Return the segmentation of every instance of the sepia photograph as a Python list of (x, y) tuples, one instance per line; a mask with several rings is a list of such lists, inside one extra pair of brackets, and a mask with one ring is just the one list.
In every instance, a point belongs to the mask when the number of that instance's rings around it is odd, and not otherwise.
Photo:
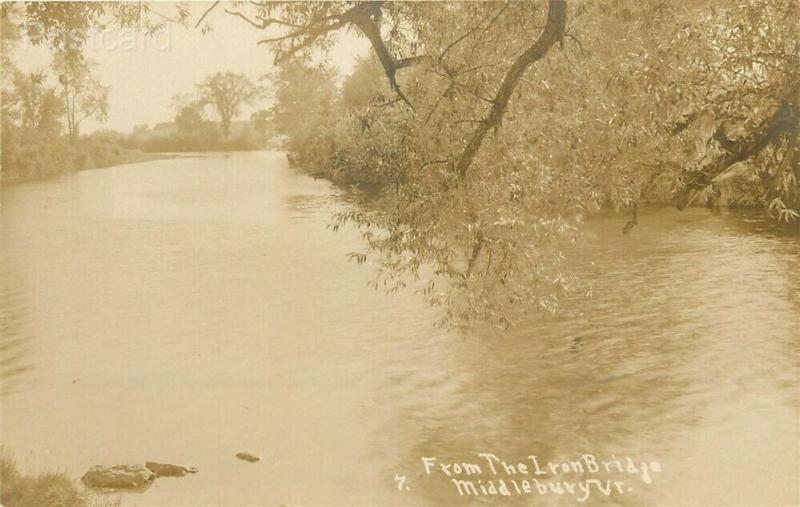
[(88, 1), (0, 1), (0, 507), (431, 507), (474, 506), (727, 507), (800, 506), (800, 0)]

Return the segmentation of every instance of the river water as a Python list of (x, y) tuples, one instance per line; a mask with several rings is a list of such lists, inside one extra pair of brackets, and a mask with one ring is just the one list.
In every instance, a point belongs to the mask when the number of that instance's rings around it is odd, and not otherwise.
[[(626, 218), (610, 215), (592, 219), (571, 257), (592, 295), (566, 299), (558, 316), (534, 318), (508, 333), (480, 329), (466, 335), (434, 328), (438, 314), (411, 290), (387, 296), (368, 287), (372, 268), (350, 262), (345, 254), (361, 248), (357, 233), (327, 229), (333, 211), (345, 204), (332, 186), (289, 170), (282, 154), (266, 152), (170, 159), (79, 173), (54, 181), (3, 188), (0, 260), (0, 372), (2, 376), (2, 440), (25, 470), (64, 470), (79, 478), (91, 465), (160, 461), (197, 466), (198, 475), (157, 480), (148, 490), (123, 494), (123, 505), (160, 506), (330, 505), (577, 504), (578, 493), (514, 494), (524, 479), (544, 487), (561, 482), (612, 478), (625, 484), (607, 496), (595, 486), (586, 505), (795, 505), (799, 503), (800, 241), (751, 214), (664, 209), (641, 212), (639, 225), (627, 236), (619, 234)], [(438, 463), (479, 463), (483, 485), (506, 478), (510, 497), (462, 496)], [(492, 475), (481, 452), (530, 467), (525, 476)], [(613, 467), (629, 458), (651, 469), (651, 481)], [(530, 455), (557, 470), (535, 477)], [(233, 457), (241, 450), (264, 458), (253, 465)], [(559, 469), (560, 464), (583, 460), (585, 468)], [(595, 473), (586, 461), (612, 463)], [(428, 475), (421, 457), (437, 458)]]

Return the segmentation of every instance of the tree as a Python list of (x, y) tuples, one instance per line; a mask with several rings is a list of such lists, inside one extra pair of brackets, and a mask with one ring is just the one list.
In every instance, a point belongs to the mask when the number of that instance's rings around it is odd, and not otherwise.
[(254, 84), (245, 75), (229, 72), (218, 72), (204, 80), (198, 87), (199, 101), (203, 104), (212, 104), (220, 119), (223, 139), (226, 143), (229, 137), (231, 120), (237, 117), (240, 113), (243, 105), (251, 103), (258, 96), (258, 91)]
[(2, 116), (2, 167), (3, 178), (9, 181), (41, 178), (73, 168), (73, 163), (60, 134), (62, 129), (61, 118), (63, 114), (63, 104), (55, 89), (46, 84), (46, 76), (44, 72), (25, 73), (14, 71), (11, 89), (3, 89)]
[(54, 88), (46, 86), (46, 74), (41, 71), (26, 74), (15, 70), (13, 76), (13, 88), (4, 93), (3, 102), (3, 119), (5, 124), (13, 123), (24, 129), (33, 130), (39, 130), (49, 135), (59, 135), (61, 128), (60, 117), (63, 113), (63, 106)]
[(191, 135), (198, 133), (207, 122), (202, 115), (202, 109), (197, 105), (184, 105), (175, 117), (175, 123), (180, 133)]
[(88, 118), (93, 117), (102, 122), (107, 119), (109, 107), (108, 100), (109, 88), (101, 84), (93, 75), (93, 63), (85, 61), (80, 53), (70, 52), (62, 52), (55, 55), (53, 63), (53, 67), (58, 76), (62, 89), (61, 95), (65, 105), (67, 129), (70, 139), (74, 142), (79, 134), (80, 124)]
[(178, 129), (178, 135), (181, 149), (201, 151), (206, 150), (217, 145), (219, 141), (219, 136), (212, 123), (205, 118), (201, 104), (195, 103), (183, 106), (175, 118), (175, 123)]
[(730, 200), (753, 201), (766, 207), (772, 217), (787, 223), (800, 217), (800, 148), (797, 143), (800, 119), (800, 37), (796, 21), (800, 15), (800, 5), (795, 1), (776, 1), (725, 5), (717, 9), (705, 6), (689, 12), (708, 25), (709, 31), (693, 30), (688, 35), (673, 28), (674, 39), (688, 49), (692, 58), (682, 62), (682, 69), (675, 65), (664, 65), (659, 69), (685, 89), (685, 96), (677, 102), (680, 109), (672, 113), (680, 116), (669, 134), (691, 144), (692, 158), (676, 159), (673, 153), (661, 153), (666, 162), (683, 166), (678, 173), (677, 204), (681, 209), (698, 198), (713, 202), (724, 186), (731, 191)]

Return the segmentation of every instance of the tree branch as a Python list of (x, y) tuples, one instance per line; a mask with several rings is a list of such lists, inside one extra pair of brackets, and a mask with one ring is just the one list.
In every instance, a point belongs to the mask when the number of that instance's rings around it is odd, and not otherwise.
[(561, 40), (565, 31), (566, 19), (566, 0), (550, 0), (546, 25), (537, 41), (518, 57), (509, 69), (493, 101), (493, 105), (488, 115), (478, 126), (457, 163), (456, 168), (459, 177), (463, 179), (472, 163), (489, 131), (500, 126), (512, 94), (518, 82), (525, 72), (531, 65), (545, 56), (552, 45)]
[(391, 88), (414, 112), (415, 108), (402, 92), (396, 80), (396, 72), (398, 69), (419, 63), (421, 60), (415, 57), (402, 59), (403, 67), (398, 66), (398, 61), (390, 54), (380, 33), (380, 29), (374, 18), (380, 15), (380, 4), (360, 4), (349, 11), (351, 14), (351, 23), (357, 27), (367, 38), (370, 42), (379, 60), (383, 67)]
[(198, 28), (203, 21), (213, 9), (215, 9), (220, 2), (221, 1), (217, 0), (208, 8), (198, 20), (196, 24), (195, 23), (195, 28)]
[(758, 154), (768, 146), (777, 141), (785, 134), (796, 135), (800, 118), (800, 112), (797, 104), (785, 102), (768, 118), (763, 121), (750, 136), (739, 141), (729, 141), (726, 136), (723, 141), (719, 132), (715, 132), (714, 139), (718, 141), (725, 152), (698, 171), (693, 171), (687, 175), (682, 191), (676, 196), (677, 208), (683, 210), (690, 204), (698, 194), (723, 178), (728, 168), (737, 163), (748, 159)]
[(269, 20), (263, 18), (260, 23), (255, 22), (246, 16), (242, 13), (237, 11), (232, 11), (228, 9), (224, 9), (224, 12), (230, 15), (238, 17), (242, 19), (252, 26), (259, 29), (265, 29), (269, 24)]
[(344, 17), (333, 23), (313, 29), (309, 28), (281, 37), (273, 39), (265, 39), (258, 42), (260, 44), (275, 42), (296, 38), (305, 35), (304, 39), (298, 43), (293, 45), (287, 50), (281, 54), (276, 54), (275, 62), (279, 63), (293, 56), (301, 50), (312, 45), (318, 38), (347, 24), (349, 21)]

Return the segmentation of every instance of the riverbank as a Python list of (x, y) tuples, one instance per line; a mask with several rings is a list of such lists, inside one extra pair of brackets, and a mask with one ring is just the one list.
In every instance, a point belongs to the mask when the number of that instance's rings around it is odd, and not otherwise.
[(0, 504), (10, 507), (38, 507), (49, 506), (72, 507), (111, 507), (120, 505), (121, 499), (117, 496), (113, 497), (99, 496), (88, 491), (75, 480), (63, 472), (46, 472), (34, 475), (23, 473), (9, 448), (0, 445)]
[(76, 167), (67, 163), (62, 170), (53, 170), (41, 173), (13, 174), (7, 175), (4, 170), (0, 179), (0, 184), (7, 185), (44, 181), (74, 172), (102, 169), (108, 169), (119, 166), (177, 158), (190, 158), (197, 155), (193, 152), (149, 152), (132, 149), (126, 149), (112, 157), (97, 160), (89, 158), (83, 160), (81, 165)]
[(175, 157), (175, 154), (145, 152), (141, 150), (128, 148), (115, 141), (100, 137), (87, 137), (71, 143), (63, 139), (49, 141), (41, 140), (21, 144), (17, 144), (3, 140), (2, 162), (0, 168), (0, 183), (9, 184), (45, 180), (78, 171), (103, 168)]

